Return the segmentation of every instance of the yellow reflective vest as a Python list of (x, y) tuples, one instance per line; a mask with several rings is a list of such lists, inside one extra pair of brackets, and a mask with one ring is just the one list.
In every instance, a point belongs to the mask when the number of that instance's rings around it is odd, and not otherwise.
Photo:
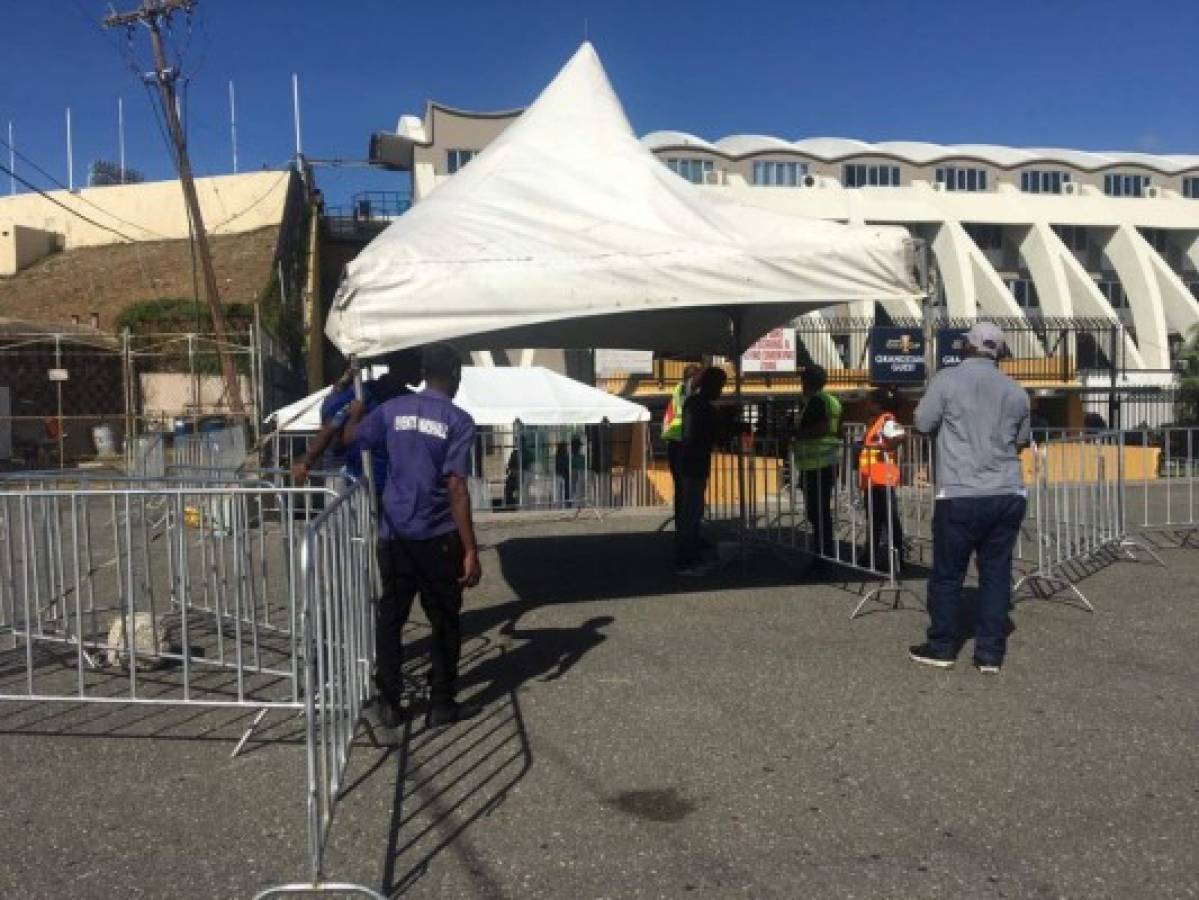
[(683, 416), (684, 406), (687, 396), (687, 382), (681, 382), (675, 387), (664, 414), (662, 438), (666, 441), (678, 441), (682, 439), (683, 429)]
[(823, 399), (828, 417), (828, 431), (820, 437), (796, 439), (794, 443), (794, 465), (798, 471), (807, 471), (825, 468), (839, 463), (842, 444), (841, 431), (842, 407), (840, 401), (833, 395), (823, 390), (814, 395)]

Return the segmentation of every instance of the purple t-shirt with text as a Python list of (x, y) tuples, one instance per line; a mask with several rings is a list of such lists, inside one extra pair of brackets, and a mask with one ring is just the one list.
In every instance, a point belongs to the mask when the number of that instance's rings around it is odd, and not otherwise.
[(379, 537), (425, 540), (441, 536), (454, 530), (446, 483), (447, 476), (456, 475), (465, 478), (469, 475), (469, 458), (475, 435), (474, 420), (442, 393), (426, 389), (419, 393), (394, 398), (382, 404), (364, 418), (357, 430), (357, 439), (373, 451), (386, 452), (387, 476), (380, 507)]

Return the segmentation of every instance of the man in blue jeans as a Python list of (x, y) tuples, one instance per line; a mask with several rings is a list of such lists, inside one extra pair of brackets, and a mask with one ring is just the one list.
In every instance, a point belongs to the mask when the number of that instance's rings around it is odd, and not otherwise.
[(964, 641), (961, 619), (961, 591), (971, 555), (976, 555), (979, 580), (973, 664), (984, 674), (997, 674), (1005, 657), (1013, 551), (1025, 512), (1026, 497), (1018, 451), (1029, 442), (1030, 406), (1026, 392), (997, 366), (1005, 345), (1002, 331), (990, 322), (978, 322), (966, 335), (965, 357), (959, 365), (941, 370), (932, 380), (913, 417), (916, 430), (936, 436), (935, 507), (933, 522), (933, 570), (928, 585), (927, 603), (930, 619), (926, 643), (909, 648), (912, 661), (936, 668), (951, 668)]

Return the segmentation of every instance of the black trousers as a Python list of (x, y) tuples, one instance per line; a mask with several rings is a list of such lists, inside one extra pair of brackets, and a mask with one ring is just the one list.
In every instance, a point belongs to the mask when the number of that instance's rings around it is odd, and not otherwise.
[(682, 453), (682, 442), (678, 440), (666, 441), (668, 463), (673, 485), (673, 506), (674, 516), (677, 529), (682, 491), (682, 475), (679, 467)]
[(832, 497), (837, 478), (837, 467), (833, 465), (820, 469), (804, 470), (800, 472), (806, 518), (812, 529), (815, 553), (826, 558), (835, 558), (836, 541), (833, 528)]
[(379, 541), (378, 554), (382, 586), (376, 619), (377, 685), (384, 699), (397, 705), (403, 692), (403, 657), (402, 633), (417, 593), (432, 630), (431, 639), (430, 698), (433, 705), (444, 704), (454, 700), (461, 646), (460, 617), (463, 595), (458, 579), (463, 575), (463, 547), (457, 531), (428, 540), (391, 539)]
[(701, 525), (704, 513), (707, 478), (683, 475), (676, 488), (675, 548), (676, 566), (681, 568), (694, 565), (703, 561), (705, 542), (701, 534)]

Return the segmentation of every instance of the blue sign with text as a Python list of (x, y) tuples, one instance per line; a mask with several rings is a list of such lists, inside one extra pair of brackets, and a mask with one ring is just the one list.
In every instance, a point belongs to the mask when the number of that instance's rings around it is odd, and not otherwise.
[(961, 362), (965, 354), (964, 346), (967, 329), (957, 328), (942, 328), (937, 331), (936, 342), (936, 357), (938, 370), (947, 367), (955, 366)]
[(925, 352), (925, 342), (921, 327), (900, 327), (876, 326), (870, 330), (870, 380), (876, 384), (922, 383), (926, 375)]

